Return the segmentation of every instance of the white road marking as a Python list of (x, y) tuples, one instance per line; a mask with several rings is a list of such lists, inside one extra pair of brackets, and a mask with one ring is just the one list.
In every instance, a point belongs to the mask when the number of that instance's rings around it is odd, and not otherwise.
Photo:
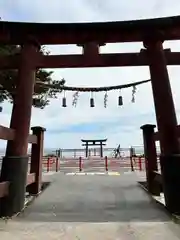
[(66, 175), (73, 176), (77, 175), (79, 176), (92, 175), (90, 176), (97, 175), (103, 175), (116, 176), (120, 176), (120, 173), (118, 172), (73, 172), (69, 173), (64, 174)]
[(108, 175), (113, 176), (119, 176), (121, 174), (118, 172), (108, 172)]

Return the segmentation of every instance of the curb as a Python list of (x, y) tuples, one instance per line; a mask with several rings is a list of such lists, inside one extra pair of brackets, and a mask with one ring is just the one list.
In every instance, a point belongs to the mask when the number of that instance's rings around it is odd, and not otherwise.
[(180, 216), (175, 214), (170, 213), (164, 204), (155, 198), (155, 196), (151, 195), (148, 191), (144, 183), (143, 185), (142, 182), (138, 182), (139, 186), (145, 191), (146, 191), (147, 194), (150, 199), (155, 203), (156, 203), (159, 208), (161, 208), (161, 210), (163, 210), (172, 220), (175, 224), (180, 224)]

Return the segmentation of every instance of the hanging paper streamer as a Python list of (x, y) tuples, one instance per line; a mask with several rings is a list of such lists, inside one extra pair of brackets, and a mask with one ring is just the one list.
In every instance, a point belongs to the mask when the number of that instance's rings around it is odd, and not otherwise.
[(75, 92), (73, 96), (72, 106), (76, 107), (77, 105), (78, 98), (79, 96), (79, 92)]
[(107, 90), (104, 96), (104, 108), (108, 107), (107, 106), (108, 97)]
[(132, 98), (131, 102), (134, 103), (135, 101), (135, 94), (137, 89), (136, 86), (133, 86), (132, 93)]

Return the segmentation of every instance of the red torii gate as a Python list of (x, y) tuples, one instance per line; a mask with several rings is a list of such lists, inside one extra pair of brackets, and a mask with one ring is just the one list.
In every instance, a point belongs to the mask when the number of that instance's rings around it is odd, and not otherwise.
[[(16, 95), (13, 108), (10, 127), (16, 130), (16, 135), (14, 141), (8, 141), (5, 160), (8, 164), (10, 157), (15, 157), (21, 159), (27, 155), (28, 137), (31, 115), (32, 97), (35, 80), (35, 72), (36, 68), (85, 67), (130, 66), (141, 66), (148, 65), (150, 72), (156, 115), (158, 129), (160, 134), (161, 156), (166, 161), (172, 160), (176, 163), (180, 160), (180, 149), (176, 130), (177, 122), (167, 68), (167, 64), (172, 65), (180, 65), (180, 52), (173, 53), (169, 50), (163, 50), (163, 40), (180, 40), (180, 16), (174, 17), (156, 19), (118, 22), (96, 23), (68, 23), (60, 24), (36, 23), (0, 22), (0, 44), (16, 44), (21, 45), (21, 55), (0, 57), (0, 69), (7, 69), (18, 68), (19, 72)], [(41, 45), (46, 45), (49, 44), (75, 44), (83, 46), (84, 51), (82, 55), (42, 56), (39, 51)], [(99, 47), (107, 43), (114, 43), (116, 42), (144, 42), (144, 49), (139, 53), (99, 54)], [(176, 181), (164, 179), (164, 184), (174, 184), (175, 189), (180, 193), (180, 184)], [(175, 194), (171, 196), (170, 192), (166, 192), (166, 198), (172, 198), (179, 197), (180, 203), (180, 195)], [(22, 162), (20, 160), (16, 162), (21, 166)], [(177, 208), (180, 214), (180, 208), (178, 205)], [(175, 169), (178, 164), (174, 164)]]
[(87, 140), (82, 139), (81, 141), (85, 144), (82, 144), (82, 146), (85, 146), (85, 155), (87, 159), (88, 155), (88, 147), (91, 146), (100, 146), (100, 156), (102, 159), (103, 155), (103, 146), (107, 145), (105, 144), (107, 143), (103, 143), (107, 141), (107, 139)]

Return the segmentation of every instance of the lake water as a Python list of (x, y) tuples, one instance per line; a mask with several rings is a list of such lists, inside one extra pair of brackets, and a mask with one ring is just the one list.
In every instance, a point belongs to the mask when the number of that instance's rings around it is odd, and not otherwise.
[[(85, 149), (81, 148), (83, 149), (62, 149), (61, 157), (65, 158), (80, 157), (85, 157)], [(104, 148), (103, 155), (105, 156), (112, 157), (114, 153), (114, 148)], [(141, 155), (144, 154), (144, 150), (143, 146), (133, 146), (134, 150), (135, 148), (135, 152), (137, 155)], [(44, 156), (50, 154), (54, 154), (56, 153), (56, 149), (50, 148), (45, 148), (44, 151)], [(99, 156), (100, 154), (99, 148), (93, 149), (95, 148), (91, 148), (90, 152), (90, 156)], [(128, 148), (122, 148), (121, 151), (121, 155), (124, 156), (129, 156), (130, 152), (130, 149)], [(5, 154), (5, 149), (0, 149), (0, 157), (4, 156)], [(159, 147), (157, 147), (157, 153), (159, 153)], [(29, 149), (28, 154), (30, 154), (31, 153)]]

